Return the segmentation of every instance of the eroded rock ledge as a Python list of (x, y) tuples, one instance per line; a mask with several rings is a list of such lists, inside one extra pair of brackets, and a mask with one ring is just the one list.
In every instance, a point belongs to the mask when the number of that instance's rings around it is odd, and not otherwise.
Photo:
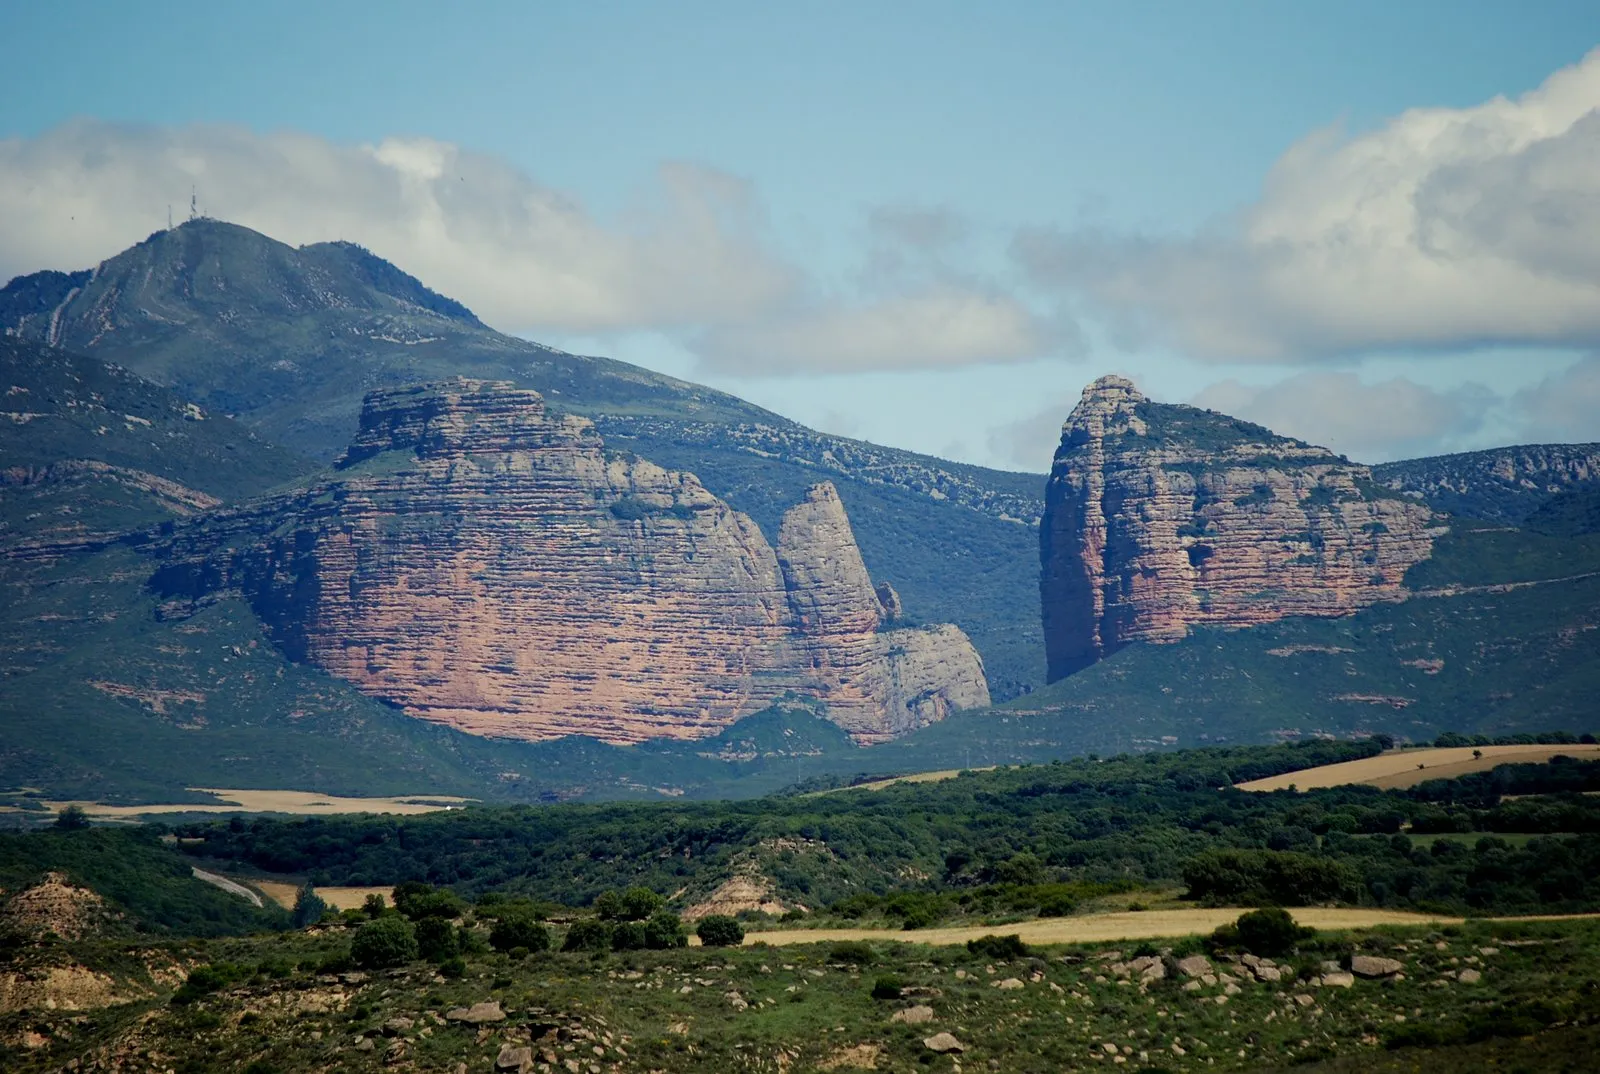
[(616, 742), (706, 736), (792, 691), (824, 700), (830, 718), (862, 742), (877, 742), (990, 700), (981, 659), (956, 626), (895, 629), (898, 598), (869, 579), (838, 495), (830, 483), (817, 485), (786, 515), (775, 550), (754, 523), (710, 494), (692, 474), (671, 472), (631, 455), (607, 452), (588, 420), (549, 415), (539, 394), (501, 382), (459, 381), (369, 394), (356, 438), (331, 475), (307, 487), (181, 524), (161, 539), (155, 587), (182, 605), (226, 590), (242, 593), (290, 657), (317, 665), (412, 714), (477, 734), (533, 740), (578, 734)]
[(1322, 448), (1276, 435), (1264, 428), (1198, 408), (1151, 403), (1123, 377), (1107, 376), (1088, 386), (1065, 424), (1049, 482), (1041, 531), (1041, 590), (1049, 676), (1052, 681), (1084, 668), (1133, 641), (1176, 642), (1195, 624), (1249, 626), (1293, 615), (1340, 616), (1380, 600), (1402, 599), (1405, 569), (1430, 555), (1433, 539), (1443, 531), (1430, 508), (1374, 484), (1370, 470)]

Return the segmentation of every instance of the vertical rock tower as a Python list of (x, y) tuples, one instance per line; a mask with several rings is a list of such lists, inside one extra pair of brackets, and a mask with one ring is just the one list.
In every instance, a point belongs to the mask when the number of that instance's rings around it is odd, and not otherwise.
[(304, 488), (208, 516), (165, 537), (155, 586), (181, 602), (224, 590), (244, 595), (289, 657), (315, 664), (414, 715), (478, 734), (534, 741), (577, 734), (614, 742), (706, 736), (792, 691), (824, 700), (829, 717), (863, 743), (880, 741), (990, 699), (981, 660), (957, 627), (894, 629), (860, 556), (839, 495), (831, 484), (817, 484), (783, 521), (776, 553), (753, 522), (712, 495), (694, 476), (606, 450), (587, 419), (551, 416), (538, 394), (502, 382), (457, 381), (369, 394), (356, 437), (332, 474)]
[(1260, 426), (1194, 407), (1151, 403), (1125, 378), (1107, 375), (1089, 385), (1064, 425), (1047, 489), (1040, 539), (1043, 624), (1050, 681), (1073, 674), (1134, 641), (1171, 642), (1185, 637), (1192, 625), (1249, 626), (1293, 615), (1340, 616), (1377, 601), (1403, 599), (1405, 569), (1428, 556), (1441, 529), (1429, 508), (1374, 484), (1369, 469), (1324, 449), (1274, 434)]

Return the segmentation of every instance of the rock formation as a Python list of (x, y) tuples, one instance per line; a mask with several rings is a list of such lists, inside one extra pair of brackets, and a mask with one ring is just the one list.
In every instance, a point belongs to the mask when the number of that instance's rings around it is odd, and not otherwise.
[(879, 741), (989, 699), (980, 659), (958, 628), (886, 629), (884, 605), (867, 574), (837, 492), (827, 483), (816, 486), (783, 520), (776, 553), (754, 523), (711, 495), (692, 474), (671, 472), (631, 455), (607, 452), (588, 420), (548, 414), (539, 395), (504, 382), (458, 381), (370, 394), (356, 437), (330, 477), (306, 487), (170, 527), (155, 543), (165, 561), (153, 582), (175, 608), (224, 590), (243, 593), (282, 649), (416, 715), (482, 735), (538, 740), (577, 734), (617, 742), (705, 736), (793, 691), (823, 700), (832, 719), (863, 743)]
[(1133, 641), (1176, 642), (1195, 624), (1246, 626), (1294, 615), (1339, 616), (1380, 600), (1401, 599), (1405, 569), (1429, 555), (1440, 529), (1430, 508), (1373, 484), (1369, 470), (1324, 449), (1275, 435), (1265, 428), (1197, 408), (1150, 403), (1127, 379), (1109, 376), (1090, 384), (1065, 424), (1049, 482), (1041, 531), (1041, 594), (1050, 681), (1078, 671)]

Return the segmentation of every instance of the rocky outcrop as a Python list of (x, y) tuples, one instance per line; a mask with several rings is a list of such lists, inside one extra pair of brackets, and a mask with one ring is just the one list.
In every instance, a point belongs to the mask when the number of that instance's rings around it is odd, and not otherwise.
[(1197, 408), (1152, 403), (1124, 378), (1104, 377), (1090, 385), (1066, 422), (1048, 486), (1041, 532), (1041, 591), (1049, 677), (1053, 681), (1083, 668), (1134, 641), (1169, 642), (1183, 638), (1193, 625), (1249, 626), (1293, 615), (1339, 616), (1381, 600), (1401, 599), (1405, 569), (1430, 554), (1433, 540), (1442, 531), (1430, 508), (1373, 484), (1369, 470), (1319, 447), (1273, 434), (1265, 428)]
[(155, 543), (165, 562), (153, 582), (175, 609), (225, 590), (245, 595), (282, 649), (416, 715), (477, 734), (535, 740), (582, 734), (613, 742), (702, 737), (792, 692), (820, 698), (834, 721), (863, 743), (882, 740), (989, 699), (981, 661), (958, 628), (886, 629), (884, 607), (865, 569), (836, 490), (823, 482), (785, 517), (775, 552), (755, 523), (711, 495), (694, 476), (606, 450), (588, 420), (550, 415), (538, 394), (502, 382), (460, 381), (370, 394), (355, 439), (331, 476), (310, 486), (174, 527)]

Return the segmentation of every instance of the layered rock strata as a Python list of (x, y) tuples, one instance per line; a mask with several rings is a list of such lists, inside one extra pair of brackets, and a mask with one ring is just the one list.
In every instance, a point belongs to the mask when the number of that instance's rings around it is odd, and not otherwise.
[(1197, 408), (1151, 403), (1123, 377), (1102, 377), (1087, 388), (1065, 424), (1049, 482), (1041, 531), (1041, 591), (1049, 677), (1053, 681), (1083, 668), (1134, 641), (1170, 642), (1183, 638), (1194, 624), (1249, 626), (1293, 615), (1340, 616), (1377, 601), (1401, 599), (1405, 569), (1429, 555), (1434, 538), (1443, 531), (1429, 508), (1374, 485), (1369, 470), (1322, 448), (1275, 435), (1265, 428)]
[(775, 551), (755, 524), (710, 494), (695, 477), (605, 449), (588, 420), (549, 415), (539, 394), (499, 382), (458, 381), (369, 395), (356, 437), (330, 479), (173, 528), (160, 539), (156, 587), (181, 603), (230, 589), (245, 594), (281, 648), (419, 716), (477, 734), (535, 740), (580, 734), (612, 742), (704, 737), (792, 691), (823, 700), (831, 718), (863, 743), (879, 741), (989, 699), (980, 658), (958, 628), (888, 629), (883, 602), (867, 574), (836, 490), (824, 482), (787, 514)]

